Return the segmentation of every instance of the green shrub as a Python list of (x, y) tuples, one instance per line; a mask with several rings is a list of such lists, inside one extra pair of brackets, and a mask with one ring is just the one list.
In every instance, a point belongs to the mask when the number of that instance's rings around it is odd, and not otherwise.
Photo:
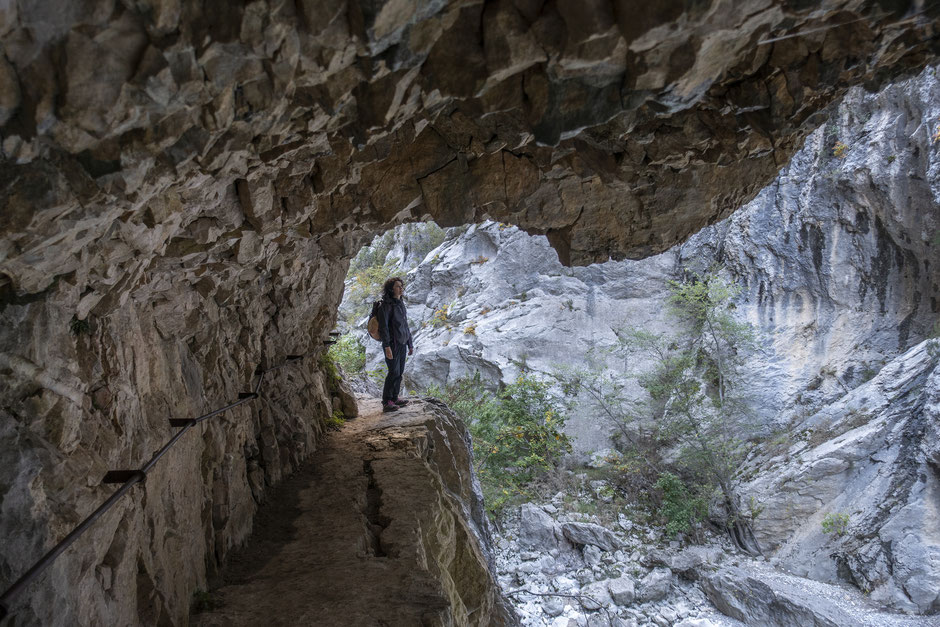
[(338, 409), (333, 412), (332, 416), (328, 417), (325, 421), (325, 427), (329, 430), (340, 430), (346, 421), (343, 412)]
[(680, 533), (690, 533), (694, 527), (704, 520), (707, 514), (707, 502), (700, 496), (694, 496), (694, 490), (690, 490), (678, 476), (669, 472), (662, 472), (654, 486), (661, 491), (662, 506), (660, 510), (660, 516), (667, 534), (672, 537)]
[(571, 450), (569, 439), (562, 431), (566, 419), (554, 398), (549, 394), (549, 385), (523, 373), (517, 381), (499, 393), (496, 411), (483, 412), (469, 427), (473, 436), (477, 469), (488, 510), (494, 514), (516, 497), (529, 497), (530, 485), (537, 479), (553, 471), (561, 456)]
[(450, 305), (436, 309), (429, 321), (429, 322), (434, 329), (442, 326), (449, 326), (452, 322), (449, 316)]
[(467, 424), (473, 438), (474, 462), (488, 512), (495, 514), (508, 504), (519, 498), (530, 498), (533, 482), (552, 472), (563, 454), (571, 450), (569, 439), (562, 431), (566, 418), (560, 411), (557, 401), (550, 393), (548, 384), (524, 374), (514, 383), (495, 395), (484, 388), (479, 372), (470, 377), (460, 379), (444, 387), (433, 386), (427, 390), (427, 395), (438, 397), (450, 406)]
[(823, 519), (821, 524), (823, 533), (827, 535), (832, 535), (837, 537), (843, 535), (847, 529), (850, 517), (847, 513), (837, 513), (829, 512)]
[(460, 378), (444, 386), (432, 385), (426, 389), (425, 395), (437, 398), (445, 403), (468, 425), (472, 425), (479, 420), (481, 416), (487, 415), (497, 410), (498, 404), (496, 396), (485, 389), (479, 370), (471, 376)]
[(330, 347), (328, 352), (333, 362), (338, 365), (345, 373), (350, 374), (358, 373), (362, 371), (366, 362), (366, 354), (365, 347), (357, 337), (350, 333), (341, 336), (337, 342)]
[(320, 370), (324, 373), (326, 380), (325, 382), (331, 396), (336, 396), (339, 392), (340, 386), (342, 379), (340, 372), (338, 370), (331, 354), (328, 351), (321, 354), (319, 362)]
[(384, 382), (387, 375), (387, 369), (385, 365), (380, 365), (370, 370), (366, 371), (366, 373), (369, 379), (381, 386)]

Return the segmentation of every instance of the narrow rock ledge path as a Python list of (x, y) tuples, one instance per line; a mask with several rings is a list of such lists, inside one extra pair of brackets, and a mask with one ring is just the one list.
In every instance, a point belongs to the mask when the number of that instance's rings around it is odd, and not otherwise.
[(284, 482), (260, 509), (254, 532), (247, 545), (232, 556), (223, 572), (224, 584), (211, 593), (217, 609), (192, 616), (194, 626), (264, 625), (385, 626), (410, 625), (498, 625), (509, 622), (483, 548), (489, 541), (481, 500), (473, 489), (467, 433), (462, 424), (445, 408), (432, 400), (417, 401), (397, 412), (383, 415), (377, 399), (359, 399), (360, 416), (329, 435), (305, 468)]

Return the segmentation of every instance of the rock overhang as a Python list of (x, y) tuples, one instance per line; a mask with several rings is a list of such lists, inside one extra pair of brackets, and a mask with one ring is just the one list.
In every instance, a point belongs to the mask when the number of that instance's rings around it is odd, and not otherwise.
[[(2, 467), (0, 484), (33, 486), (15, 506), (24, 516), (0, 519), (3, 572), (18, 572), (26, 555), (73, 518), (71, 503), (100, 503), (100, 488), (84, 480), (163, 445), (166, 414), (196, 415), (251, 380), (255, 365), (280, 363), (287, 355), (320, 351), (336, 316), (346, 261), (370, 236), (403, 222), (432, 218), (444, 226), (495, 218), (547, 236), (565, 262), (575, 264), (656, 253), (731, 212), (772, 179), (831, 103), (853, 84), (876, 85), (919, 68), (937, 56), (938, 6), (921, 2), (836, 1), (827, 5), (783, 1), (647, 3), (479, 2), (259, 0), (250, 3), (88, 0), (81, 3), (14, 0), (0, 6), (0, 349), (29, 367), (0, 370), (1, 450), (15, 461)], [(150, 480), (148, 497), (131, 504), (126, 519), (165, 528), (163, 504), (172, 502), (178, 528), (200, 529), (193, 546), (151, 543), (146, 533), (100, 531), (99, 548), (114, 545), (115, 572), (136, 573), (137, 590), (116, 586), (77, 598), (73, 587), (46, 588), (29, 605), (38, 623), (119, 612), (106, 622), (133, 622), (137, 600), (156, 592), (170, 621), (184, 621), (192, 592), (250, 530), (256, 500), (314, 451), (332, 407), (323, 372), (315, 366), (275, 378), (273, 393), (242, 419), (186, 444), (185, 466), (158, 470), (171, 478), (198, 476), (195, 498), (181, 498), (180, 482)], [(92, 543), (56, 563), (58, 581), (74, 581), (100, 556)]]
[(260, 255), (349, 258), (368, 237), (404, 221), (432, 219), (445, 226), (495, 219), (546, 235), (566, 265), (644, 256), (660, 252), (735, 210), (769, 182), (848, 86), (878, 84), (922, 67), (939, 50), (940, 7), (929, 3), (841, 1), (827, 6), (775, 0), (645, 3), (596, 0), (578, 4), (529, 1), (251, 2), (208, 5), (150, 1), (130, 6), (101, 1), (57, 11), (52, 1), (16, 5), (0, 13), (3, 153), (0, 278), (17, 294), (40, 292), (57, 278), (77, 271), (85, 292), (114, 285), (94, 275), (134, 275), (133, 266), (213, 252), (247, 263), (260, 245)]

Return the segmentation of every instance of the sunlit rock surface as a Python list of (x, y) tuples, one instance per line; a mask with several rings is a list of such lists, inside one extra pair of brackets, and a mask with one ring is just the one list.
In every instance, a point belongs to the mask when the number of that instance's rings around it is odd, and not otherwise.
[[(815, 132), (777, 179), (731, 218), (704, 230), (681, 246), (649, 259), (564, 268), (544, 238), (532, 237), (506, 224), (486, 223), (454, 236), (433, 252), (408, 278), (409, 313), (416, 327), (416, 353), (406, 374), (416, 387), (446, 383), (479, 370), (486, 382), (512, 383), (523, 366), (545, 373), (604, 359), (603, 351), (617, 345), (617, 331), (631, 326), (667, 334), (677, 333), (677, 322), (667, 312), (668, 283), (717, 266), (742, 290), (735, 300), (736, 315), (755, 326), (759, 346), (741, 375), (759, 424), (780, 427), (793, 417), (835, 400), (874, 375), (885, 363), (932, 333), (940, 303), (935, 270), (940, 261), (936, 235), (940, 226), (940, 160), (935, 135), (940, 117), (940, 84), (932, 67), (914, 79), (896, 84), (875, 95), (854, 90), (825, 126)], [(604, 448), (606, 434), (588, 403), (574, 413), (570, 427), (582, 452)], [(643, 371), (644, 358), (608, 360), (610, 367), (624, 373)], [(379, 364), (378, 347), (367, 339), (374, 366)]]

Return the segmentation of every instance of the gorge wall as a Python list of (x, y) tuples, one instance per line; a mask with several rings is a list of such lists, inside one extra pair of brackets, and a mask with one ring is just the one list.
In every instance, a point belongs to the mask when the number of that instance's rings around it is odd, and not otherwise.
[[(617, 333), (627, 326), (674, 334), (677, 322), (667, 314), (668, 282), (716, 266), (743, 291), (735, 300), (736, 316), (757, 329), (759, 346), (742, 375), (763, 423), (775, 427), (839, 398), (874, 375), (882, 366), (933, 332), (940, 296), (935, 271), (940, 255), (936, 239), (940, 226), (940, 146), (934, 138), (940, 113), (940, 84), (932, 67), (915, 78), (892, 85), (873, 95), (854, 89), (834, 111), (828, 123), (813, 133), (772, 184), (728, 219), (702, 230), (683, 244), (652, 258), (565, 268), (543, 238), (533, 237), (505, 224), (487, 223), (450, 237), (408, 276), (409, 312), (417, 327), (416, 354), (407, 374), (416, 387), (445, 383), (479, 370), (493, 385), (513, 382), (523, 364), (539, 373), (583, 365), (618, 344)], [(583, 452), (604, 448), (607, 444), (589, 402), (570, 424)], [(610, 363), (611, 367), (627, 373), (641, 367), (638, 359)]]
[(336, 314), (348, 259), (371, 235), (401, 222), (431, 217), (446, 226), (494, 217), (547, 236), (566, 264), (658, 253), (734, 210), (768, 183), (823, 117), (817, 114), (854, 84), (877, 87), (937, 57), (938, 6), (921, 2), (835, 2), (823, 10), (797, 2), (659, 4), (502, 2), (205, 2), (88, 0), (69, 2), (0, 2), (0, 494), (0, 583), (6, 584), (110, 493), (98, 480), (108, 469), (138, 465), (172, 434), (165, 420), (215, 409), (246, 389), (256, 365), (273, 366), (290, 354), (311, 353), (308, 361), (278, 371), (256, 405), (233, 412), (184, 441), (127, 500), (37, 583), (16, 608), (24, 622), (183, 624), (191, 597), (248, 531), (263, 492), (315, 450), (323, 418), (334, 410), (318, 357)]
[[(787, 573), (831, 583), (852, 583), (876, 601), (907, 612), (930, 613), (940, 608), (940, 538), (935, 517), (938, 505), (937, 391), (940, 375), (936, 337), (938, 290), (935, 268), (940, 254), (940, 144), (936, 138), (940, 109), (940, 82), (933, 67), (913, 79), (891, 85), (875, 95), (853, 89), (768, 188), (729, 219), (707, 228), (665, 254), (638, 261), (609, 262), (588, 267), (563, 268), (544, 238), (532, 237), (508, 225), (490, 222), (454, 232), (407, 276), (409, 311), (417, 326), (416, 351), (407, 374), (416, 388), (450, 382), (478, 371), (490, 387), (513, 382), (523, 367), (540, 374), (581, 367), (617, 346), (617, 333), (626, 326), (681, 336), (680, 322), (667, 314), (668, 283), (715, 266), (742, 289), (734, 300), (734, 316), (755, 326), (759, 348), (747, 357), (739, 375), (759, 437), (738, 477), (741, 500), (760, 511), (752, 525), (766, 555)], [(567, 427), (581, 455), (609, 447), (616, 429), (588, 396), (572, 403)], [(608, 359), (609, 368), (625, 381), (643, 368), (642, 357)], [(844, 520), (844, 530), (826, 531), (831, 520)], [(636, 388), (634, 398), (643, 399), (646, 391)]]

